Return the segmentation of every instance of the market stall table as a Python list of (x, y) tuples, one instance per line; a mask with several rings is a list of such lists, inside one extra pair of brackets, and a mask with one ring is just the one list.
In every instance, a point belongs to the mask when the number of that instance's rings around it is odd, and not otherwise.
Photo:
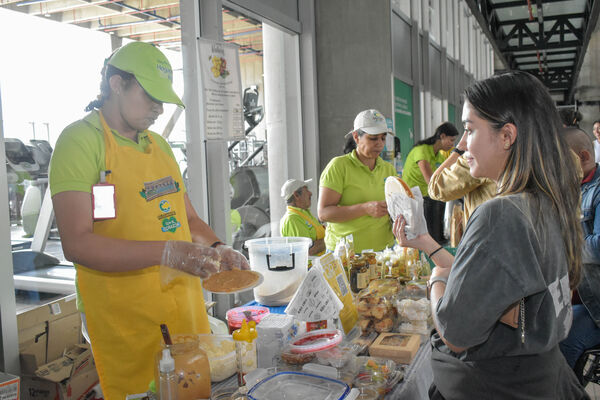
[[(428, 390), (433, 380), (433, 375), (430, 362), (431, 356), (431, 347), (429, 342), (422, 344), (411, 364), (408, 365), (405, 371), (404, 379), (396, 385), (392, 391), (386, 395), (385, 400), (415, 400), (428, 399)], [(237, 376), (235, 375), (219, 383), (213, 383), (212, 390), (213, 394), (230, 388), (234, 391), (237, 387)]]

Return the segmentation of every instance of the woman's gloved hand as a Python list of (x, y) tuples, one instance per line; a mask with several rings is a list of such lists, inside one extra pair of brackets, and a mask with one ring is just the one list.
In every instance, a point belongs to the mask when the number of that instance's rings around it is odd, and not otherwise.
[(218, 252), (220, 257), (220, 271), (235, 269), (249, 270), (250, 268), (247, 259), (240, 252), (235, 250), (229, 246), (221, 245), (215, 248)]
[(216, 249), (206, 246), (194, 243), (183, 241), (176, 241), (172, 240), (166, 242), (162, 256), (162, 265), (182, 271), (202, 278), (206, 278), (219, 271), (220, 252)]

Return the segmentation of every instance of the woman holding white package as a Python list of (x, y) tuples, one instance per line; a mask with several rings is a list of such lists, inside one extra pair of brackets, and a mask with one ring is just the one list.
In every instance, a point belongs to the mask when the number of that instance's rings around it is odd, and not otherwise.
[(523, 399), (576, 399), (589, 398), (568, 366), (557, 345), (567, 336), (571, 322), (570, 288), (576, 287), (580, 277), (582, 232), (573, 204), (578, 204), (579, 194), (576, 168), (563, 168), (574, 162), (559, 134), (560, 120), (555, 106), (547, 90), (536, 78), (521, 72), (511, 72), (476, 82), (466, 89), (462, 119), (468, 136), (465, 156), (474, 177), (492, 179), (498, 183), (498, 195), (477, 208), (471, 216), (454, 258), (426, 233), (408, 241), (405, 232), (405, 220), (401, 217), (396, 219), (393, 230), (401, 245), (418, 248), (431, 256), (436, 266), (427, 285), (436, 329), (431, 336), (434, 381), (429, 391), (430, 399), (500, 398)]

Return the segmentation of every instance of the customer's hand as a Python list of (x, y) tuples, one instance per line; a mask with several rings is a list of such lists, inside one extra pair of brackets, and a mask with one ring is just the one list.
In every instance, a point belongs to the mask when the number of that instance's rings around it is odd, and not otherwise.
[(176, 269), (202, 278), (206, 278), (219, 271), (219, 266), (220, 254), (218, 250), (213, 248), (195, 243), (183, 241), (176, 241), (172, 240), (166, 242), (163, 252), (161, 265)]
[(406, 225), (406, 219), (401, 215), (395, 219), (392, 229), (393, 233), (401, 246), (415, 248), (421, 250), (425, 249), (428, 243), (429, 243), (434, 239), (427, 233), (416, 236), (414, 239), (409, 240), (407, 238), (405, 229)]
[(387, 205), (386, 201), (371, 201), (363, 203), (363, 208), (366, 214), (374, 218), (379, 218), (388, 215), (387, 209)]
[(468, 150), (467, 149), (467, 136), (469, 136), (465, 133), (464, 132), (460, 140), (455, 147), (459, 150), (464, 151)]
[(219, 245), (216, 249), (219, 255), (220, 261), (220, 271), (236, 269), (249, 270), (250, 267), (246, 258), (240, 252), (235, 250), (229, 246), (223, 245)]

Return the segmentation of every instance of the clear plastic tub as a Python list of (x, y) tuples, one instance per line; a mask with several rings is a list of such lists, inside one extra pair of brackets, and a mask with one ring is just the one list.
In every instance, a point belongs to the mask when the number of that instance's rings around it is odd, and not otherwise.
[(262, 274), (264, 278), (263, 283), (254, 289), (255, 300), (261, 304), (272, 306), (280, 306), (289, 303), (308, 271), (308, 250), (311, 244), (311, 239), (303, 237), (269, 237), (248, 240), (244, 242), (249, 254), (249, 262), (251, 269)]
[(324, 399), (339, 400), (344, 399), (350, 391), (350, 387), (346, 383), (336, 380), (311, 374), (299, 372), (281, 372), (259, 382), (248, 393), (249, 399), (256, 400), (280, 400), (284, 399), (289, 400)]

